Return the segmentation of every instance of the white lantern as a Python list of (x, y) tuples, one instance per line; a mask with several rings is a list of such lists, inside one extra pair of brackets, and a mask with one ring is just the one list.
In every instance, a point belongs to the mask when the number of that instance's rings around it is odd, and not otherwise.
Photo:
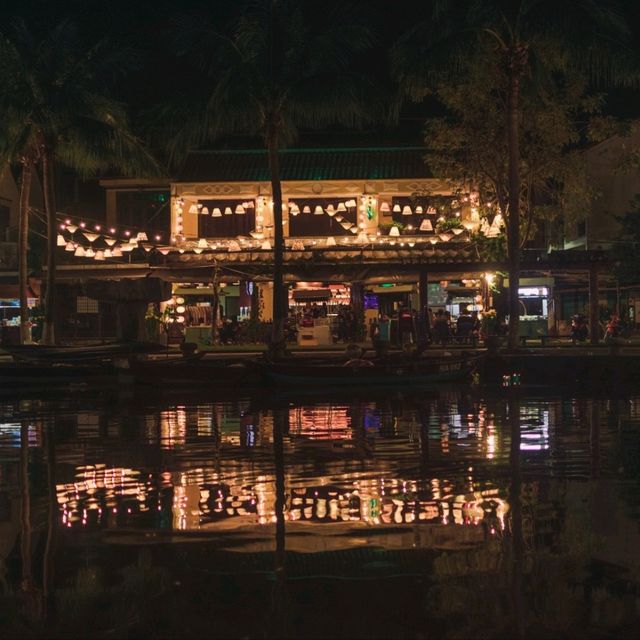
[(433, 227), (432, 223), (428, 218), (424, 218), (421, 223), (419, 229), (420, 231), (427, 232), (433, 231)]
[(58, 247), (62, 247), (67, 245), (67, 243), (63, 235), (61, 234), (57, 234), (57, 245)]
[(402, 210), (399, 204), (395, 204), (393, 207), (393, 212), (398, 213)]
[(396, 237), (400, 236), (400, 231), (398, 227), (396, 226), (392, 226), (389, 231), (389, 236)]
[(80, 246), (77, 246), (74, 252), (74, 256), (79, 257), (84, 257), (85, 255), (85, 250), (83, 246), (79, 245)]
[(95, 254), (94, 259), (97, 261), (104, 261), (105, 259), (105, 253), (103, 250), (99, 250), (95, 252)]
[(421, 205), (417, 205), (419, 206), (416, 206), (415, 213), (418, 214), (423, 214), (423, 208)]
[(86, 232), (87, 231), (83, 232), (83, 234), (87, 239), (90, 242), (94, 242), (99, 236), (99, 234), (91, 232)]
[(302, 210), (303, 213), (311, 213), (311, 210), (309, 205), (305, 205)]
[(340, 212), (346, 212), (347, 210), (347, 209), (344, 202), (340, 202), (337, 206), (337, 211)]
[(193, 204), (189, 206), (188, 212), (191, 214), (197, 214), (198, 212), (198, 208), (196, 204)]
[(224, 215), (232, 215), (233, 213), (232, 209), (230, 207), (226, 207), (224, 211)]
[(209, 215), (209, 211), (208, 207), (204, 206), (200, 211), (200, 214), (205, 215)]
[(319, 205), (317, 205), (314, 210), (314, 214), (316, 215), (320, 215), (324, 214), (324, 212), (323, 208)]
[(405, 205), (402, 210), (402, 215), (412, 215), (413, 212), (411, 208), (407, 205)]
[(76, 245), (72, 242), (67, 242), (65, 247), (65, 251), (71, 252), (75, 252), (76, 248)]
[(235, 211), (236, 214), (241, 215), (246, 213), (244, 208), (243, 205), (240, 204), (236, 206)]
[(384, 212), (386, 213), (391, 211), (391, 208), (388, 202), (384, 201), (380, 204), (379, 210), (381, 211), (379, 212)]
[(336, 241), (334, 237), (332, 236), (330, 236), (326, 238), (326, 246), (328, 247), (332, 246), (336, 246)]
[(95, 256), (95, 252), (91, 247), (85, 250), (85, 256), (89, 258), (93, 258)]

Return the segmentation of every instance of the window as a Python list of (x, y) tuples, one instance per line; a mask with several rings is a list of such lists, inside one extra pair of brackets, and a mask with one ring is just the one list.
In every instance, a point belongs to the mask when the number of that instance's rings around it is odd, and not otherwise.
[[(289, 237), (319, 236), (340, 236), (353, 235), (348, 226), (357, 226), (357, 207), (344, 207), (346, 211), (337, 211), (339, 204), (343, 204), (349, 199), (294, 199), (300, 212), (297, 216), (289, 215)], [(331, 205), (336, 213), (331, 217), (325, 210)], [(318, 206), (324, 212), (318, 215), (314, 214)], [(358, 197), (355, 202), (360, 202)]]
[[(255, 201), (251, 200), (226, 200), (205, 200), (199, 201), (202, 205), (201, 212), (206, 207), (208, 214), (197, 213), (199, 214), (185, 212), (183, 216), (198, 216), (198, 224), (199, 238), (220, 238), (241, 236), (248, 236), (255, 228)], [(254, 205), (243, 209), (245, 213), (236, 213), (237, 208), (249, 202)]]
[(147, 232), (147, 231), (169, 234), (170, 226), (170, 196), (169, 191), (141, 190), (139, 191), (120, 191), (116, 193), (117, 221), (119, 225)]
[(99, 304), (97, 300), (89, 298), (85, 296), (78, 296), (76, 304), (76, 310), (78, 314), (97, 314), (99, 311)]

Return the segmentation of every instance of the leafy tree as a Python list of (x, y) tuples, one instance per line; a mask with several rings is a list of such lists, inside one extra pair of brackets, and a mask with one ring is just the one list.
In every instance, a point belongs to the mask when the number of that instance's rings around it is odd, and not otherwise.
[[(520, 249), (533, 238), (542, 222), (554, 223), (581, 219), (596, 194), (590, 182), (580, 143), (598, 141), (612, 132), (616, 123), (601, 114), (602, 96), (589, 93), (585, 78), (578, 71), (571, 77), (563, 77), (561, 82), (548, 81), (543, 89), (539, 86), (522, 100), (520, 133), (521, 137), (519, 170), (521, 178), (519, 192), (520, 221), (519, 238)], [(505, 129), (503, 112), (508, 84), (506, 73), (495, 73), (498, 66), (495, 49), (487, 48), (479, 61), (466, 60), (461, 65), (461, 81), (455, 84), (441, 83), (434, 88), (434, 94), (445, 109), (445, 115), (428, 119), (425, 132), (426, 162), (439, 175), (447, 175), (460, 189), (469, 184), (478, 194), (477, 207), (482, 218), (492, 223), (496, 215), (509, 210), (509, 186), (508, 141)], [(500, 250), (504, 243), (503, 238), (487, 238), (478, 233), (475, 238), (480, 255), (490, 259), (505, 259), (508, 255)]]
[(292, 0), (258, 0), (242, 4), (239, 15), (225, 31), (201, 20), (183, 22), (179, 40), (190, 44), (186, 50), (202, 71), (202, 81), (181, 105), (169, 105), (163, 110), (164, 122), (169, 122), (170, 151), (174, 160), (193, 148), (228, 134), (241, 133), (260, 136), (267, 151), (273, 202), (274, 244), (273, 347), (281, 348), (284, 343), (283, 331), (286, 312), (286, 293), (283, 280), (283, 260), (282, 195), (279, 150), (296, 140), (300, 128), (319, 129), (335, 123), (353, 125), (365, 115), (358, 91), (362, 80), (353, 73), (351, 65), (356, 56), (371, 45), (371, 35), (366, 28), (358, 24), (349, 7), (329, 11), (325, 2), (303, 3)]
[[(509, 274), (509, 347), (516, 348), (518, 343), (519, 311), (518, 288), (521, 258), (521, 199), (526, 190), (526, 173), (523, 177), (523, 146), (525, 142), (526, 111), (528, 101), (553, 87), (558, 78), (572, 78), (574, 70), (584, 70), (590, 79), (610, 82), (618, 71), (614, 62), (626, 61), (626, 52), (621, 44), (628, 38), (628, 28), (613, 2), (603, 3), (592, 0), (435, 0), (429, 4), (426, 19), (416, 23), (395, 47), (394, 60), (397, 72), (408, 93), (415, 97), (423, 97), (427, 88), (437, 85), (444, 79), (451, 83), (460, 81), (461, 72), (468, 72), (470, 61), (485, 66), (487, 52), (491, 50), (492, 72), (502, 89), (494, 104), (497, 118), (503, 118), (498, 132), (504, 137), (506, 190), (502, 195), (505, 201), (503, 211), (507, 222)], [(472, 104), (476, 97), (469, 94), (468, 99)], [(611, 53), (621, 54), (615, 59)]]
[[(131, 52), (111, 45), (106, 39), (86, 45), (72, 22), (64, 21), (53, 28), (41, 39), (31, 32), (23, 21), (18, 21), (0, 37), (0, 77), (4, 89), (0, 98), (0, 154), (7, 160), (21, 162), (23, 173), (21, 199), (20, 246), (21, 296), (26, 282), (26, 241), (28, 226), (28, 183), (33, 165), (38, 161), (41, 166), (47, 224), (47, 268), (43, 343), (55, 343), (54, 326), (57, 231), (55, 173), (57, 162), (70, 167), (84, 175), (113, 166), (129, 174), (158, 172), (157, 164), (130, 130), (123, 105), (111, 98), (108, 89), (108, 80), (128, 67)], [(26, 300), (21, 299), (21, 320), (24, 325)]]

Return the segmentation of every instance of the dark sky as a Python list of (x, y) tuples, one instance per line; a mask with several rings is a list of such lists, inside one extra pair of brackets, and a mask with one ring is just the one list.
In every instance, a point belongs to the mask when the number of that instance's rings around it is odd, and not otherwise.
[[(140, 55), (141, 67), (117, 87), (118, 98), (129, 105), (135, 123), (144, 110), (162, 100), (171, 92), (183, 92), (187, 100), (190, 83), (198, 82), (198, 71), (187, 66), (172, 53), (172, 22), (178, 12), (207, 15), (224, 24), (225, 16), (239, 4), (232, 0), (157, 0), (150, 2), (131, 0), (64, 0), (60, 2), (37, 0), (23, 0), (19, 2), (0, 2), (0, 25), (4, 26), (15, 16), (24, 16), (33, 31), (44, 32), (61, 19), (70, 18), (77, 22), (89, 41), (106, 36), (135, 47)], [(422, 144), (422, 122), (435, 108), (434, 102), (428, 100), (421, 104), (407, 104), (403, 110), (399, 125), (391, 129), (379, 126), (356, 132), (335, 130), (303, 134), (300, 145), (398, 144)], [(375, 74), (384, 75), (388, 48), (398, 36), (416, 20), (415, 3), (405, 0), (369, 0), (360, 2), (362, 16), (376, 32), (379, 46), (367, 55), (366, 63)], [(640, 94), (636, 90), (612, 91), (608, 106), (610, 111), (623, 117), (640, 117)], [(640, 52), (640, 1), (622, 0), (629, 13), (629, 22), (635, 32), (636, 47)], [(253, 145), (251, 140), (230, 139), (226, 145)], [(328, 10), (333, 2), (340, 6), (342, 0), (326, 0)]]

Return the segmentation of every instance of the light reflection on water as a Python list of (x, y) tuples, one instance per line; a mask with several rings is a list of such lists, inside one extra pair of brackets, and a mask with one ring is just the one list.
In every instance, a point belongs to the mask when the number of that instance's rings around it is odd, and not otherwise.
[[(335, 399), (243, 398), (222, 402), (146, 399), (84, 399), (78, 396), (50, 401), (0, 404), (0, 520), (16, 526), (5, 527), (8, 553), (18, 556), (21, 494), (19, 478), (28, 449), (34, 536), (45, 535), (47, 475), (55, 484), (51, 509), (55, 522), (60, 573), (59, 594), (80, 578), (82, 554), (89, 553), (106, 573), (123, 561), (114, 554), (114, 545), (125, 543), (140, 550), (152, 539), (174, 544), (194, 534), (215, 553), (271, 554), (276, 546), (278, 473), (284, 473), (284, 540), (277, 544), (294, 554), (347, 553), (357, 550), (431, 554), (429, 593), (436, 593), (440, 614), (423, 605), (424, 611), (435, 617), (450, 609), (473, 626), (475, 603), (461, 608), (449, 601), (462, 589), (459, 579), (470, 580), (475, 599), (491, 575), (501, 590), (518, 548), (522, 548), (522, 573), (532, 598), (542, 598), (544, 587), (533, 583), (539, 558), (571, 558), (577, 575), (564, 575), (565, 590), (586, 579), (583, 572), (595, 562), (606, 563), (610, 572), (624, 574), (636, 604), (619, 605), (627, 612), (638, 606), (638, 582), (629, 577), (640, 571), (639, 494), (640, 399), (591, 400), (572, 398), (483, 397), (456, 390), (425, 395), (398, 394)], [(350, 555), (325, 571), (346, 577), (375, 566), (385, 580), (384, 563), (359, 565)], [(590, 628), (625, 634), (626, 614), (617, 614), (610, 626), (605, 615)], [(486, 636), (501, 628), (500, 613), (486, 613)], [(575, 612), (567, 630), (588, 629), (584, 617)], [(419, 628), (422, 617), (412, 613), (404, 623)], [(622, 596), (612, 595), (600, 584), (612, 608)], [(283, 466), (279, 469), (277, 450), (281, 431)], [(43, 542), (33, 555), (35, 564), (41, 561)], [(445, 636), (459, 633), (445, 625), (439, 629)], [(184, 566), (165, 570), (176, 575), (186, 570)], [(27, 436), (28, 448), (21, 447), (21, 432)]]

